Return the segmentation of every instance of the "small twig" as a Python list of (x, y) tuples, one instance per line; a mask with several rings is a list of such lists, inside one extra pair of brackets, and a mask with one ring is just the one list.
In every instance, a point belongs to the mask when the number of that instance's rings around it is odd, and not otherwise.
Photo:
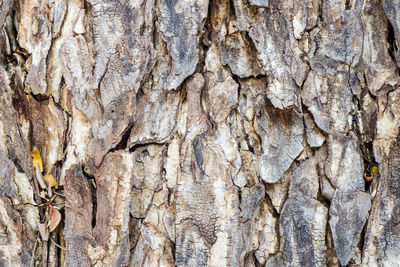
[(49, 197), (53, 197), (52, 188), (49, 184), (47, 188)]
[[(36, 196), (36, 201), (39, 208), (42, 203), (42, 201), (39, 190), (39, 186), (37, 180), (36, 178), (35, 180), (35, 176), (34, 174), (33, 182), (35, 190)], [(40, 217), (43, 217), (44, 215), (42, 209), (39, 209), (38, 208)]]
[(35, 192), (39, 200), (41, 199), (39, 190), (39, 186), (37, 180), (37, 178), (36, 180), (34, 175), (34, 180), (33, 178), (34, 184)]
[(58, 207), (54, 205), (53, 206), (54, 208), (58, 210), (59, 210), (63, 209), (65, 205), (60, 205), (62, 206)]
[(55, 244), (55, 246), (63, 250), (65, 250), (67, 249), (58, 244), (57, 243), (54, 239), (50, 236), (51, 241)]
[(57, 195), (65, 198), (65, 195), (57, 192), (53, 192)]
[(372, 163), (369, 158), (367, 158), (363, 153), (363, 158), (371, 164), (372, 164)]
[[(41, 198), (42, 199), (46, 201), (47, 202), (42, 204), (42, 205), (47, 204), (48, 201), (49, 203), (50, 199), (49, 199), (44, 196), (42, 196), (45, 194), (43, 193), (43, 195), (42, 195), (40, 196)], [(40, 191), (42, 192), (44, 192), (44, 191)]]
[(30, 267), (34, 267), (34, 265), (35, 253), (39, 237), (39, 233), (38, 232), (37, 236), (33, 249), (32, 256), (30, 264)]
[(35, 171), (36, 177), (38, 181), (41, 188), (43, 189), (47, 189), (46, 183), (44, 182), (41, 172), (40, 168), (37, 163), (37, 165), (35, 167)]

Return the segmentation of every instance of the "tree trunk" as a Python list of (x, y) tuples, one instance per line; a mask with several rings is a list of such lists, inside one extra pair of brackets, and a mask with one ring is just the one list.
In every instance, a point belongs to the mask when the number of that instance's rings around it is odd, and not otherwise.
[[(262, 0), (139, 0), (133, 1), (75, 0), (2, 0), (0, 7), (0, 266), (400, 266), (400, 52), (400, 0), (323, 0), (290, 1)], [(40, 153), (44, 169), (35, 169), (29, 154), (36, 147)], [(39, 183), (41, 175), (48, 184)]]

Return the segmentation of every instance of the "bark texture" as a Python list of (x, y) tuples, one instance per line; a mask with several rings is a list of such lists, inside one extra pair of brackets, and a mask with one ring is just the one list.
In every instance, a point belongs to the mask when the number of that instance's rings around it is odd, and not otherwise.
[[(0, 266), (346, 266), (400, 266), (400, 0), (212, 0), (138, 0), (124, 1), (90, 0), (0, 0)], [(58, 182), (57, 195), (52, 203), (39, 197), (40, 190), (29, 153), (35, 146), (39, 149), (43, 162), (43, 174), (52, 174)], [(48, 215), (45, 206), (53, 205), (60, 209), (63, 220), (47, 241), (38, 234), (41, 223)]]

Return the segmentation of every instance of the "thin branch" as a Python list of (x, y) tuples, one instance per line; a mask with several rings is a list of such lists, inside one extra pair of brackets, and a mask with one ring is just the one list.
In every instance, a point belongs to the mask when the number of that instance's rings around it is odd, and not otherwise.
[(43, 189), (47, 189), (46, 183), (45, 183), (41, 174), (40, 168), (37, 163), (37, 165), (35, 167), (35, 171), (36, 177), (38, 181), (41, 188)]
[(53, 192), (57, 195), (65, 198), (65, 195), (57, 192)]
[(38, 232), (37, 236), (33, 249), (32, 256), (30, 264), (30, 267), (34, 267), (34, 262), (36, 249), (39, 237), (39, 233)]
[(51, 241), (55, 244), (55, 246), (63, 250), (66, 250), (66, 248), (61, 246), (62, 245), (57, 244), (57, 242), (50, 236)]

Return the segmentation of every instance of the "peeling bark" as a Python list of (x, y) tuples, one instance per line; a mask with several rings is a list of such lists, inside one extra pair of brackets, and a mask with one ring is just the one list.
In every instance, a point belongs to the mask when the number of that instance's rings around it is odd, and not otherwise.
[[(400, 2), (393, 0), (344, 1), (202, 0), (142, 0), (134, 1), (72, 0), (12, 1), (2, 0), (0, 7), (0, 266), (383, 266), (399, 266), (400, 252), (399, 215), (400, 89)], [(59, 210), (63, 219), (47, 240), (41, 240), (50, 216), (46, 210), (50, 206)], [(53, 175), (58, 184), (53, 188), (39, 188), (37, 181), (37, 176)], [(35, 146), (40, 152), (44, 169), (35, 171), (29, 153)]]

